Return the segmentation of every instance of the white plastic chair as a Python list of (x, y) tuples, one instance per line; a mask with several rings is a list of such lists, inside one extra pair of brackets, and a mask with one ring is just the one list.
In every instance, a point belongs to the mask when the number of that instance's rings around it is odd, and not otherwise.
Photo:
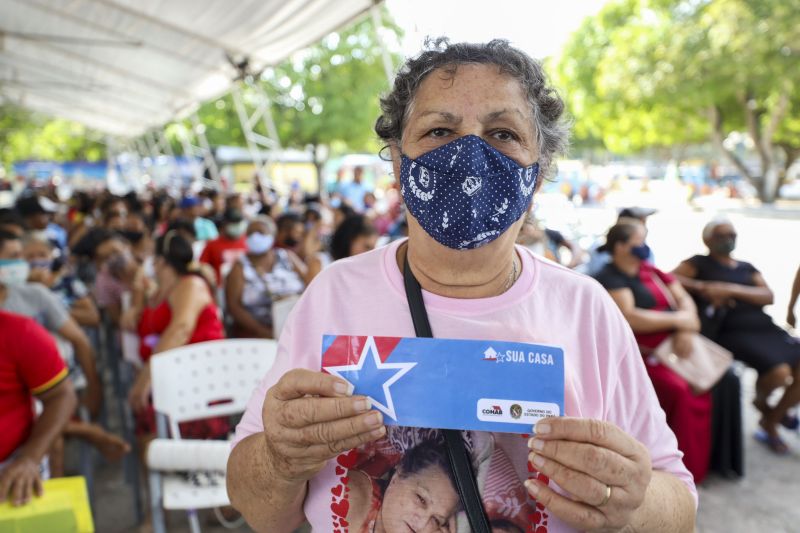
[(187, 511), (192, 532), (198, 533), (200, 529), (196, 509), (229, 506), (224, 477), (212, 478), (209, 486), (198, 486), (189, 479), (175, 473), (185, 471), (207, 471), (224, 472), (230, 445), (227, 441), (182, 440), (178, 424), (188, 421), (236, 414), (244, 411), (253, 390), (272, 365), (277, 351), (277, 342), (273, 340), (249, 339), (230, 339), (193, 344), (158, 354), (151, 358), (152, 397), (156, 416), (158, 437), (149, 446), (147, 456), (154, 533), (165, 533), (163, 509)]

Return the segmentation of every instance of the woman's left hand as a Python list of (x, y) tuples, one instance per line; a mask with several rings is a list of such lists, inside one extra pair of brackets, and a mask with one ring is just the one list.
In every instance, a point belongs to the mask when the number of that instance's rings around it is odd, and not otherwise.
[(150, 401), (150, 397), (151, 387), (149, 365), (145, 364), (140, 371), (135, 380), (129, 392), (129, 402), (134, 412), (138, 413), (146, 409)]
[(634, 513), (642, 504), (652, 475), (652, 468), (649, 453), (645, 446), (613, 424), (599, 420), (561, 417), (544, 419), (536, 425), (536, 437), (530, 440), (530, 460), (538, 471), (547, 476), (572, 497), (563, 496), (545, 484), (532, 480), (526, 482), (530, 495), (553, 514), (573, 528), (590, 531), (615, 531), (629, 524)]

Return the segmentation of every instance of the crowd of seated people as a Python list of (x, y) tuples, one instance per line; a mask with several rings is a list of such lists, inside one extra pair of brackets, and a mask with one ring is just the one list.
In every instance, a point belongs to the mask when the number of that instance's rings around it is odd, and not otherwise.
[[(79, 441), (96, 448), (108, 461), (117, 461), (136, 447), (141, 454), (155, 434), (148, 360), (162, 352), (189, 344), (225, 338), (276, 338), (282, 317), (318, 274), (329, 265), (403, 236), (407, 226), (396, 189), (378, 195), (364, 188), (357, 170), (353, 181), (333, 187), (327, 197), (304, 197), (296, 191), (284, 198), (255, 186), (253, 193), (229, 193), (216, 189), (173, 193), (158, 189), (116, 197), (106, 191), (77, 193), (64, 203), (48, 190), (21, 192), (14, 205), (0, 209), (0, 414), (0, 496), (21, 504), (39, 492), (44, 477), (65, 475), (64, 442)], [(655, 266), (644, 223), (652, 211), (628, 210), (609, 231), (604, 245), (594, 252), (594, 276), (606, 287), (635, 333), (648, 372), (690, 470), (700, 482), (713, 465), (713, 417), (723, 398), (713, 390), (697, 394), (681, 377), (653, 360), (650, 353), (669, 336), (679, 356), (690, 357), (693, 336), (704, 335), (733, 352), (735, 358), (759, 373), (754, 404), (762, 414), (759, 439), (777, 454), (789, 451), (780, 431), (799, 426), (794, 409), (800, 401), (800, 343), (763, 313), (763, 307), (772, 303), (772, 293), (757, 268), (732, 256), (737, 234), (729, 221), (715, 220), (701, 234), (710, 254), (687, 259), (670, 273)], [(128, 442), (107, 428), (101, 415), (110, 389), (94, 331), (106, 326), (118, 334), (123, 331), (138, 337), (138, 371), (127, 387), (125, 400), (134, 414), (136, 442)], [(519, 242), (533, 252), (560, 262), (559, 249), (568, 251), (564, 267), (576, 267), (587, 255), (566, 237), (530, 218), (522, 227)], [(233, 427), (227, 418), (185, 423), (182, 433), (192, 438), (225, 439)], [(792, 323), (800, 280), (799, 271), (788, 316)], [(41, 413), (35, 418), (31, 400), (41, 403)]]
[[(226, 338), (275, 338), (275, 304), (293, 302), (322, 270), (335, 260), (373, 249), (379, 238), (401, 237), (404, 227), (397, 194), (377, 212), (373, 193), (366, 201), (354, 202), (355, 187), (344, 195), (335, 192), (328, 198), (293, 196), (281, 198), (273, 192), (229, 193), (213, 188), (180, 193), (152, 190), (115, 197), (106, 191), (78, 192), (63, 202), (50, 190), (21, 191), (13, 205), (0, 208), (0, 421), (0, 498), (22, 504), (41, 491), (41, 480), (76, 472), (75, 465), (65, 464), (65, 442), (80, 441), (97, 449), (108, 462), (116, 462), (136, 448), (143, 457), (155, 431), (148, 361), (162, 352), (188, 344)], [(110, 378), (98, 331), (106, 327), (117, 336), (123, 332), (138, 337), (138, 369), (126, 387), (125, 398), (109, 398)], [(230, 419), (220, 418), (183, 424), (182, 437), (225, 439), (232, 428)], [(110, 430), (106, 415), (111, 401), (127, 403), (133, 414), (135, 443)], [(121, 344), (113, 339), (104, 348), (119, 353)], [(373, 223), (380, 218), (384, 230), (380, 236)], [(40, 414), (36, 417), (32, 401), (40, 403)], [(277, 311), (285, 316), (292, 304)]]
[[(608, 291), (631, 326), (668, 422), (675, 433), (686, 464), (699, 483), (711, 468), (726, 476), (743, 476), (741, 408), (741, 389), (736, 371), (729, 369), (711, 391), (699, 391), (652, 354), (669, 337), (675, 354), (682, 359), (694, 356), (694, 337), (701, 335), (728, 350), (739, 363), (756, 371), (758, 376), (753, 404), (761, 414), (759, 429), (754, 436), (776, 454), (783, 455), (791, 452), (780, 431), (798, 430), (797, 406), (800, 402), (800, 340), (773, 322), (763, 308), (773, 303), (773, 294), (760, 272), (752, 264), (733, 257), (737, 237), (733, 224), (725, 218), (714, 218), (698, 235), (708, 249), (708, 254), (689, 257), (668, 273), (654, 265), (653, 252), (646, 243), (646, 219), (653, 211), (638, 210), (633, 217), (628, 209), (609, 230), (604, 244), (597, 250), (598, 262), (592, 274)], [(788, 318), (793, 318), (795, 295), (789, 305)], [(792, 290), (800, 292), (800, 280)]]

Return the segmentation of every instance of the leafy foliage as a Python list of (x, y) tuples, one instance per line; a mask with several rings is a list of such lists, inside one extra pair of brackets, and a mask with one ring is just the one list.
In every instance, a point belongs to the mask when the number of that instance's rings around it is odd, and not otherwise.
[[(576, 118), (576, 135), (579, 140), (598, 139), (611, 151), (628, 154), (649, 147), (702, 142), (710, 138), (762, 191), (762, 198), (770, 200), (777, 185), (766, 178), (777, 166), (776, 146), (783, 148), (785, 166), (800, 154), (800, 96), (800, 0), (618, 0), (606, 6), (597, 16), (588, 18), (568, 42), (555, 69), (557, 81), (566, 91), (571, 111)], [(747, 131), (755, 145), (761, 164), (760, 172), (753, 172), (721, 143), (733, 131)]]
[[(349, 151), (376, 151), (378, 147), (372, 129), (374, 121), (378, 115), (378, 95), (388, 90), (388, 81), (383, 67), (381, 41), (385, 36), (376, 32), (371, 20), (365, 19), (345, 31), (328, 34), (321, 42), (298, 53), (288, 60), (263, 72), (258, 81), (270, 99), (272, 112), (282, 146), (303, 149), (324, 145), (336, 152)], [(244, 139), (231, 96), (227, 96), (216, 101), (205, 104), (199, 111), (200, 120), (207, 126), (206, 133), (211, 144), (245, 145)], [(256, 91), (243, 87), (243, 101), (253, 103), (257, 97)], [(384, 31), (399, 35), (399, 29), (384, 16)], [(255, 127), (256, 132), (266, 136), (266, 128), (260, 122)], [(399, 64), (400, 58), (393, 56), (393, 64)]]
[(105, 147), (96, 140), (97, 136), (83, 125), (63, 119), (52, 119), (8, 103), (0, 106), (0, 164), (8, 166), (15, 161), (33, 159), (60, 161), (78, 160), (97, 161), (105, 156)]

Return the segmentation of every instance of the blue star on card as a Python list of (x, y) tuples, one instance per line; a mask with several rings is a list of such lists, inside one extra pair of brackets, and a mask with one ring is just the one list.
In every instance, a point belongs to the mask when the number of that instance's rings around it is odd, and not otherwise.
[(390, 387), (411, 370), (418, 363), (386, 363), (382, 362), (373, 337), (368, 337), (357, 364), (351, 365), (324, 368), (330, 373), (344, 379), (354, 387), (354, 393), (369, 397), (373, 406), (396, 421), (397, 419)]

